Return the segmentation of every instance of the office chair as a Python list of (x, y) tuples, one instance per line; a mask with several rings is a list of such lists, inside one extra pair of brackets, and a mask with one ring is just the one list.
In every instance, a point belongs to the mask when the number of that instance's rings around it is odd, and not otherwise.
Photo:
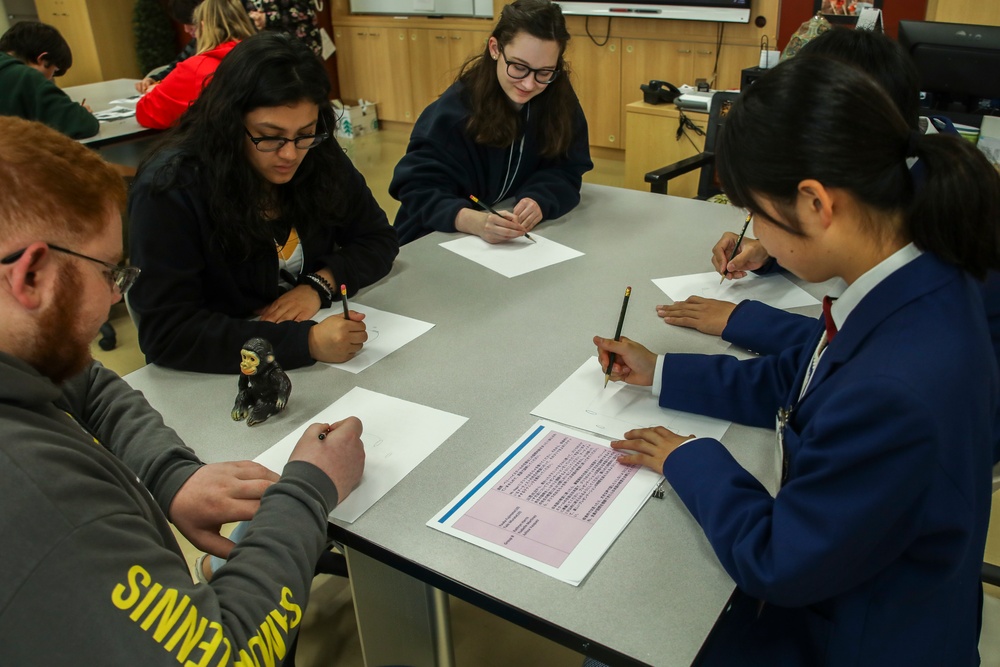
[(709, 112), (704, 151), (699, 154), (645, 174), (645, 182), (649, 183), (651, 193), (667, 194), (668, 184), (671, 179), (701, 168), (697, 199), (707, 199), (722, 192), (716, 180), (714, 164), (716, 142), (732, 103), (738, 98), (739, 92), (720, 92), (713, 94)]

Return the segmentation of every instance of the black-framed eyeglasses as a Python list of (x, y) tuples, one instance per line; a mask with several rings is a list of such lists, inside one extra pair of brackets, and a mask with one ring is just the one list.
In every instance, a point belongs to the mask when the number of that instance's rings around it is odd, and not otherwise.
[(254, 137), (246, 127), (244, 127), (245, 132), (258, 151), (265, 152), (275, 152), (281, 149), (289, 142), (293, 143), (296, 149), (303, 150), (307, 150), (315, 147), (330, 137), (329, 132), (323, 132), (307, 135), (301, 135), (294, 138), (276, 137)]
[(533, 74), (536, 82), (542, 85), (547, 85), (553, 82), (557, 78), (561, 71), (560, 69), (546, 68), (537, 69), (529, 67), (523, 64), (509, 61), (506, 57), (503, 47), (498, 45), (498, 49), (506, 64), (506, 72), (509, 77), (516, 80), (524, 80), (529, 74)]
[[(123, 295), (127, 292), (135, 282), (141, 272), (138, 267), (128, 266), (121, 266), (79, 253), (47, 242), (46, 245), (52, 250), (101, 264), (105, 269), (104, 274), (109, 281), (110, 285)], [(21, 258), (28, 248), (24, 248), (0, 259), (0, 264), (7, 265), (14, 263)]]

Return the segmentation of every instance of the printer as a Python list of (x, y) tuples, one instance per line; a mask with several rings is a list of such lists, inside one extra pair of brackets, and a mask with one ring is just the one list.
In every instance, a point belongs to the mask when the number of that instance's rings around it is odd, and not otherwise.
[(684, 86), (681, 89), (681, 95), (675, 98), (674, 103), (679, 109), (704, 112), (709, 112), (711, 105), (711, 101), (715, 91), (702, 92), (695, 89)]

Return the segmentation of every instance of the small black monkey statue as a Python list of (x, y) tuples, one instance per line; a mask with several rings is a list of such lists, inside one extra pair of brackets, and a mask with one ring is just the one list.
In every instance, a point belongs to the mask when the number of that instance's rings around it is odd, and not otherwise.
[(238, 383), (238, 392), (231, 416), (234, 421), (246, 420), (247, 426), (253, 426), (264, 421), (282, 410), (286, 407), (291, 389), (291, 381), (275, 359), (272, 346), (266, 339), (256, 337), (246, 341), (241, 350), (240, 377)]

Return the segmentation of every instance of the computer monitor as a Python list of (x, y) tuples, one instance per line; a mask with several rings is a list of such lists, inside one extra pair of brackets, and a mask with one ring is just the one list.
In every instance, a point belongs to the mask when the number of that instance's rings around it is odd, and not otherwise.
[(924, 107), (945, 112), (986, 113), (1000, 113), (1000, 27), (951, 23), (911, 21), (899, 21), (898, 39), (910, 54), (921, 76), (921, 89), (925, 95)]

